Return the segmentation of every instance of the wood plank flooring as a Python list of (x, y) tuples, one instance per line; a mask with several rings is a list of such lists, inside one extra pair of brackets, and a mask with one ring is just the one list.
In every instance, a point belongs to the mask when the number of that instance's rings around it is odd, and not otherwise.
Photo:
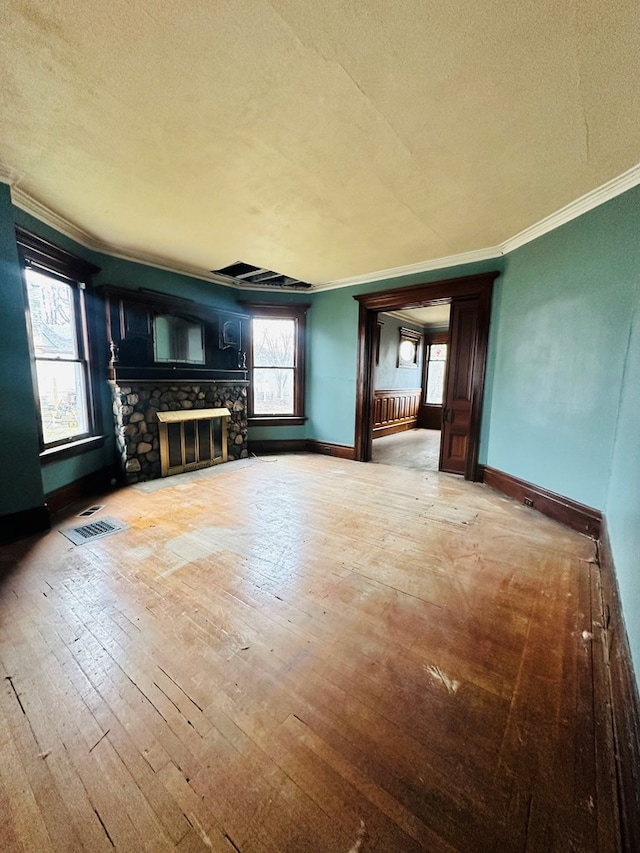
[(423, 472), (438, 472), (441, 431), (420, 428), (416, 428), (376, 438), (373, 442), (372, 453), (372, 462), (380, 464), (414, 469)]
[[(104, 514), (126, 523), (128, 530), (76, 547), (56, 530), (0, 550), (0, 849), (4, 851), (223, 851), (227, 853), (371, 853), (375, 851), (614, 851), (620, 848), (608, 709), (600, 647), (599, 579), (594, 542), (478, 485), (448, 476), (302, 454), (249, 460), (124, 489), (104, 497)], [(70, 516), (61, 528), (85, 522)]]

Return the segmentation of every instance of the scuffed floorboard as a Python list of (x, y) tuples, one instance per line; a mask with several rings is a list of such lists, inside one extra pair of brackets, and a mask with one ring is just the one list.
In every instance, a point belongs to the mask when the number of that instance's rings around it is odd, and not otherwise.
[(0, 849), (10, 851), (224, 851), (228, 853), (358, 853), (418, 851), (614, 851), (619, 849), (609, 714), (603, 662), (595, 543), (481, 486), (447, 476), (301, 454), (172, 478), (156, 488), (134, 487), (101, 498), (105, 511), (129, 525), (127, 531), (76, 548), (56, 531), (1, 549), (0, 562)]

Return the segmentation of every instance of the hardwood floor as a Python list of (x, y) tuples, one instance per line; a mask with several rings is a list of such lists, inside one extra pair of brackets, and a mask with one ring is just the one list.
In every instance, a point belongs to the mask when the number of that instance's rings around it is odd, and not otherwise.
[[(126, 523), (129, 529), (77, 547), (56, 531), (1, 549), (0, 622), (0, 849), (11, 851), (277, 851), (281, 853), (369, 853), (373, 851), (614, 851), (620, 849), (609, 719), (600, 644), (599, 576), (594, 543), (480, 485), (418, 472), (303, 454), (240, 462), (124, 489), (105, 497), (102, 513)], [(62, 527), (84, 523), (73, 516)]]
[(413, 469), (425, 472), (438, 472), (441, 433), (439, 430), (430, 430), (418, 428), (377, 438), (373, 441), (372, 460), (375, 463)]

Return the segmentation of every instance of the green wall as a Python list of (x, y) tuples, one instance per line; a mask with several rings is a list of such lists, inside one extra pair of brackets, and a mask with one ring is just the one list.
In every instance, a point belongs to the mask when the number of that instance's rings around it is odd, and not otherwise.
[(2, 488), (0, 492), (0, 515), (8, 515), (42, 506), (44, 502), (39, 460), (38, 418), (34, 398), (25, 315), (25, 306), (22, 280), (19, 266), (9, 186), (0, 183), (0, 398), (3, 404), (0, 408), (0, 469), (2, 473)]
[(638, 278), (639, 193), (631, 191), (507, 255), (495, 317), (491, 407), (486, 459), (491, 466), (596, 508), (604, 510), (620, 388), (623, 374), (633, 297)]
[(413, 367), (398, 367), (398, 349), (400, 337), (399, 332), (400, 328), (408, 328), (423, 334), (423, 328), (418, 324), (412, 323), (389, 316), (383, 316), (382, 320), (383, 324), (380, 330), (379, 362), (375, 371), (375, 390), (383, 390), (420, 389), (422, 381), (423, 348), (419, 347), (417, 364)]
[(636, 672), (640, 676), (640, 251), (636, 247), (636, 287), (630, 331), (626, 342), (627, 353), (619, 403), (611, 468), (605, 510), (627, 630)]

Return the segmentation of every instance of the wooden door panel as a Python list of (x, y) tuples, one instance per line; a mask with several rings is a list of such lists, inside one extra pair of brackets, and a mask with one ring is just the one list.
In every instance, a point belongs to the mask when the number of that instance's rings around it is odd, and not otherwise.
[(445, 393), (440, 461), (440, 470), (451, 473), (465, 474), (469, 458), (470, 440), (472, 428), (474, 373), (478, 347), (479, 317), (479, 299), (452, 300), (450, 328), (451, 335)]

